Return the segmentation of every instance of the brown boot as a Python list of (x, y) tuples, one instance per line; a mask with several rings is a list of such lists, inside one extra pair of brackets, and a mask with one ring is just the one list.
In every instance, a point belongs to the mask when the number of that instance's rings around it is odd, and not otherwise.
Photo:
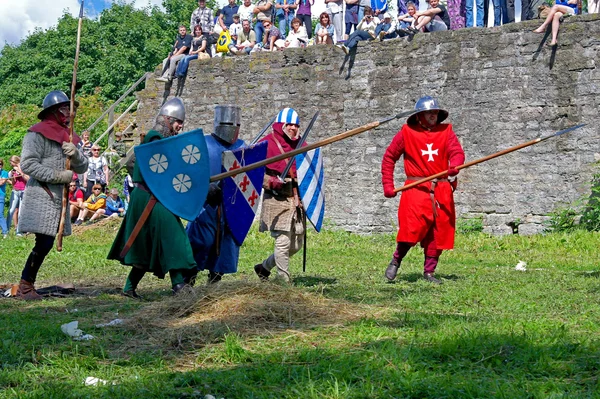
[(40, 300), (43, 298), (35, 290), (33, 283), (28, 282), (28, 281), (21, 279), (19, 285), (17, 292), (15, 297), (19, 299), (28, 300)]

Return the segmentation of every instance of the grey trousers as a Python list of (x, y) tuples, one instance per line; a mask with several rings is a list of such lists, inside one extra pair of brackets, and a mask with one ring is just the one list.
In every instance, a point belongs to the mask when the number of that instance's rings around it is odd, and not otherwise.
[[(181, 55), (172, 56), (170, 60), (170, 64), (168, 70), (164, 73), (162, 77), (164, 78), (171, 79), (174, 77), (176, 68), (178, 62), (186, 56), (185, 54), (179, 54)], [(169, 58), (165, 58), (163, 61), (163, 69), (166, 64)]]

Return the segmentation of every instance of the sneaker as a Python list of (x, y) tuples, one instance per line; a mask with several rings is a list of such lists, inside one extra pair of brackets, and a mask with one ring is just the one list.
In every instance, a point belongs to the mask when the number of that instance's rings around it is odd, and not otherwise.
[(385, 277), (386, 277), (388, 281), (393, 281), (396, 277), (399, 267), (399, 263), (394, 259), (392, 259), (386, 269), (385, 273)]
[(412, 34), (421, 33), (421, 30), (420, 30), (412, 26), (407, 28), (408, 31), (412, 32)]
[(255, 273), (257, 274), (261, 281), (267, 281), (270, 275), (271, 274), (269, 270), (265, 269), (262, 265), (262, 263), (260, 263), (256, 265), (255, 264), (254, 269)]
[(346, 55), (349, 53), (349, 49), (343, 44), (339, 44), (341, 45), (337, 45), (337, 47), (343, 50)]
[(16, 233), (16, 237), (23, 237), (23, 234), (21, 233)]
[(442, 284), (442, 281), (434, 277), (433, 273), (424, 273), (424, 279), (432, 283), (440, 285)]
[(84, 222), (80, 219), (77, 219), (74, 223), (74, 225), (78, 226), (82, 224)]
[(161, 77), (155, 79), (156, 81), (163, 82), (169, 82), (169, 79), (161, 76)]
[(6, 239), (8, 235), (9, 234), (3, 234), (3, 239)]

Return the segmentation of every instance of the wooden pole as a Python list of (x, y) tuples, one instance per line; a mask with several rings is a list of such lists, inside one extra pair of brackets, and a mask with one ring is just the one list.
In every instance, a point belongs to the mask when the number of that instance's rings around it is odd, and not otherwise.
[[(69, 141), (69, 143), (73, 141), (75, 110), (75, 97), (77, 77), (78, 61), (80, 48), (80, 44), (83, 16), (84, 0), (82, 0), (80, 9), (76, 45), (76, 51), (75, 55), (71, 88), (70, 107)], [(62, 246), (65, 222), (69, 202), (68, 201), (68, 190), (69, 184), (67, 183), (63, 188), (61, 216), (59, 224), (59, 228), (57, 236), (57, 241), (56, 248), (58, 252), (62, 251)], [(65, 165), (66, 170), (70, 170), (71, 158), (67, 157)]]
[[(459, 170), (467, 168), (507, 154), (518, 150), (541, 142), (553, 137), (566, 133), (584, 126), (586, 124), (581, 124), (560, 131), (544, 137), (538, 138), (498, 152), (473, 161), (457, 166), (456, 169)], [(414, 187), (437, 178), (447, 177), (448, 170), (446, 170), (409, 184), (399, 188), (395, 188), (393, 192), (397, 193)]]
[(211, 175), (210, 182), (218, 181), (228, 177), (232, 176), (252, 170), (268, 164), (292, 157), (309, 151), (353, 136), (375, 128), (392, 120), (405, 117), (413, 113), (415, 111), (406, 111), (380, 121), (376, 121), (331, 137), (309, 145), (264, 160), (233, 170), (212, 176)]

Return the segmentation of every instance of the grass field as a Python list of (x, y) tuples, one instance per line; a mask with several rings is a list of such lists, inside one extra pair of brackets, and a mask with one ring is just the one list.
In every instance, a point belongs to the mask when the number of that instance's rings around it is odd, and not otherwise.
[[(293, 284), (259, 283), (251, 267), (270, 253), (273, 239), (253, 230), (242, 249), (238, 274), (226, 276), (219, 285), (207, 287), (200, 283), (193, 294), (171, 298), (169, 281), (147, 275), (140, 284), (141, 302), (119, 296), (128, 269), (105, 258), (119, 222), (84, 231), (65, 239), (63, 253), (51, 252), (40, 272), (37, 287), (59, 283), (75, 283), (78, 294), (64, 299), (48, 299), (36, 304), (0, 298), (0, 398), (202, 398), (208, 394), (223, 398), (600, 398), (600, 300), (600, 234), (581, 232), (530, 237), (490, 237), (480, 233), (457, 235), (456, 250), (444, 253), (437, 271), (445, 283), (439, 287), (422, 280), (422, 249), (412, 249), (402, 267), (396, 283), (387, 283), (382, 276), (394, 247), (393, 235), (360, 236), (330, 231), (309, 235), (308, 271), (301, 273), (301, 255), (292, 260)], [(33, 238), (10, 237), (0, 242), (0, 283), (17, 282), (23, 264), (33, 244)], [(60, 331), (61, 324), (77, 320), (81, 329), (97, 338), (88, 342), (74, 341)], [(100, 328), (94, 326), (118, 318), (125, 320), (123, 325)], [(87, 376), (107, 381), (106, 385), (84, 386)], [(519, 260), (527, 262), (527, 272), (514, 270)]]

